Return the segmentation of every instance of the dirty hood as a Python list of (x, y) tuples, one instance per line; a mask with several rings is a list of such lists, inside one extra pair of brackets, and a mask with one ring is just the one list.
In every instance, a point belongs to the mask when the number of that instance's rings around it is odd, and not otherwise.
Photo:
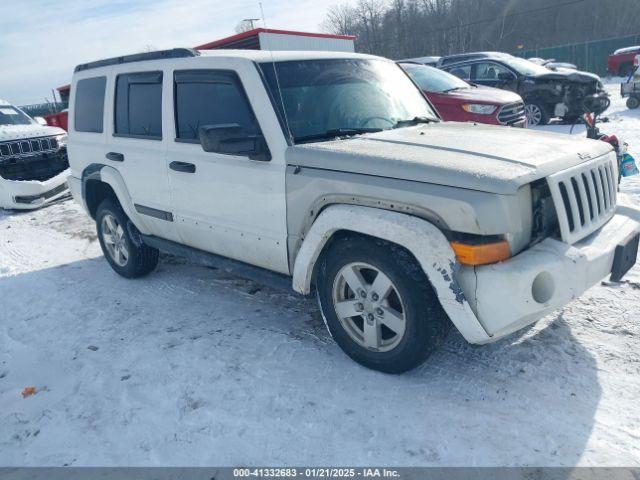
[(456, 122), (442, 122), (392, 130), (348, 138), (292, 146), (287, 149), (286, 160), (289, 165), (371, 175), (429, 183), (501, 194), (515, 194), (521, 186), (554, 173), (611, 152), (612, 148), (606, 143), (569, 135), (541, 132), (524, 129)]
[(548, 73), (533, 76), (529, 78), (541, 80), (567, 80), (579, 83), (585, 83), (600, 82), (600, 76), (588, 72), (566, 69), (551, 70), (550, 68)]
[(47, 126), (42, 126), (36, 123), (28, 125), (0, 125), (0, 142), (46, 136), (60, 135), (66, 133), (62, 128)]

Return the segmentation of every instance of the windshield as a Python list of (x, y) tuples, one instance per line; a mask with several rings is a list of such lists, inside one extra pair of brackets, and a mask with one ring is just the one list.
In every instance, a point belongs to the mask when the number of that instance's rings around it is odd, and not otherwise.
[[(426, 118), (434, 120), (438, 118), (420, 92), (398, 65), (385, 60), (353, 59), (325, 59), (276, 62), (277, 80), (274, 72), (273, 63), (263, 63), (261, 67), (278, 109), (282, 111), (282, 103), (286, 111), (286, 120), (295, 142), (312, 137), (330, 137), (329, 132), (346, 131), (355, 132), (374, 131), (409, 125), (412, 119)], [(278, 94), (278, 82), (282, 93), (282, 101)]]
[(12, 106), (4, 106), (0, 105), (0, 125), (28, 125), (33, 123), (32, 119), (28, 116)]
[(456, 90), (469, 88), (471, 86), (461, 79), (447, 72), (428, 66), (412, 64), (401, 64), (402, 68), (409, 74), (422, 90), (432, 92), (439, 93)]
[(527, 76), (533, 76), (545, 74), (549, 73), (549, 69), (541, 65), (537, 64), (525, 59), (516, 57), (506, 57), (499, 59), (519, 73), (519, 74)]

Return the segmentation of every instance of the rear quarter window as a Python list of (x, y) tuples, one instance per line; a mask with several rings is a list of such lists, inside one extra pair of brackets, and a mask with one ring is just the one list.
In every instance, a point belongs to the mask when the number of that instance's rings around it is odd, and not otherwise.
[(106, 82), (106, 77), (103, 76), (79, 80), (76, 85), (75, 102), (74, 129), (79, 132), (103, 133), (103, 123), (104, 105)]
[(115, 110), (115, 134), (119, 136), (126, 136), (145, 139), (162, 139), (162, 72), (144, 72), (118, 75), (116, 83)]

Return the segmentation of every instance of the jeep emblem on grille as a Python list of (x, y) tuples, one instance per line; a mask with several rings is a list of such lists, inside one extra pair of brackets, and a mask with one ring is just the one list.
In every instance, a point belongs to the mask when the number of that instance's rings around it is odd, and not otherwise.
[(578, 153), (578, 157), (582, 160), (588, 160), (592, 158), (592, 156), (588, 153)]

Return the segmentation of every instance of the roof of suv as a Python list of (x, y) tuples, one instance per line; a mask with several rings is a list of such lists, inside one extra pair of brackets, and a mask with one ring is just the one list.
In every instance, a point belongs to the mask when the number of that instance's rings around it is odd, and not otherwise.
[(164, 60), (193, 57), (213, 57), (242, 58), (257, 62), (324, 59), (347, 58), (362, 58), (377, 59), (382, 58), (370, 55), (354, 53), (329, 51), (278, 51), (222, 49), (218, 50), (197, 50), (186, 48), (175, 48), (175, 49), (142, 53), (110, 58), (87, 63), (76, 66), (75, 72), (108, 66), (129, 63), (145, 61)]
[(633, 53), (637, 51), (640, 51), (640, 46), (633, 46), (631, 47), (627, 47), (618, 49), (614, 51), (613, 55), (617, 55), (624, 54)]
[(438, 62), (438, 65), (448, 65), (464, 61), (480, 59), (485, 58), (495, 58), (497, 59), (506, 57), (510, 57), (511, 55), (501, 52), (469, 52), (471, 53), (458, 54), (446, 56), (442, 57)]

